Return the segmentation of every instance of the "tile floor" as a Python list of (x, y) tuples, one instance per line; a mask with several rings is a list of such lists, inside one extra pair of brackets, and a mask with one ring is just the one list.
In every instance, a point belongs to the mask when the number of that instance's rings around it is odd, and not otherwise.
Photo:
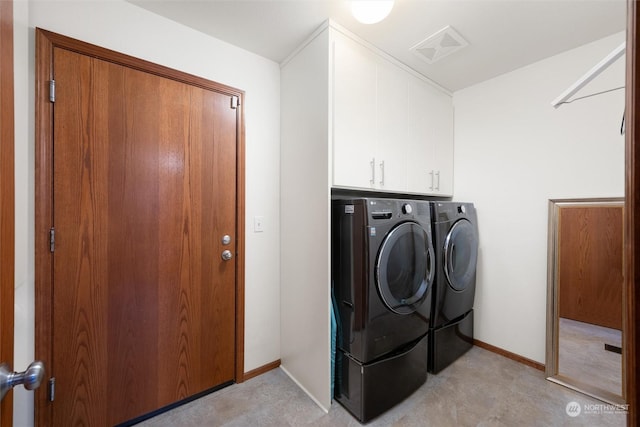
[[(407, 399), (386, 413), (366, 425), (374, 427), (391, 426), (397, 427), (458, 426), (625, 426), (625, 413), (615, 413), (603, 403), (546, 380), (543, 372), (474, 346), (457, 361), (437, 375), (430, 375), (426, 383)], [(323, 426), (332, 427), (349, 426), (356, 427), (361, 425), (335, 401), (328, 414), (322, 410), (279, 368), (240, 384), (236, 384), (143, 422), (139, 426), (144, 427), (271, 426)], [(567, 415), (567, 406), (575, 401), (581, 413), (574, 417)]]

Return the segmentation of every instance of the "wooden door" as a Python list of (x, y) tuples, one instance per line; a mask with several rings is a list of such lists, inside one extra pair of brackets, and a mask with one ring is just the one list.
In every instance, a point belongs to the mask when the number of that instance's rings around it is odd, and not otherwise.
[[(51, 376), (55, 378), (55, 400), (49, 405), (51, 421), (40, 417), (44, 425), (110, 426), (136, 419), (158, 409), (236, 380), (236, 341), (237, 163), (238, 111), (229, 94), (136, 69), (62, 47), (53, 47), (51, 60), (56, 89), (52, 117), (51, 270), (50, 312), (51, 318)], [(233, 257), (226, 261), (220, 255), (227, 249)], [(222, 243), (225, 235), (230, 237), (230, 243)]]
[[(14, 236), (15, 232), (14, 209), (14, 105), (13, 60), (13, 2), (9, 1), (0, 1), (0, 362), (8, 363), (13, 368), (14, 290), (14, 269), (15, 247)], [(0, 426), (12, 426), (12, 409), (13, 403), (12, 392), (8, 392), (0, 404)]]
[(615, 205), (585, 206), (568, 206), (560, 208), (558, 224), (558, 240), (559, 314), (562, 317), (615, 329), (622, 330), (622, 288), (623, 284), (622, 267), (623, 235), (622, 231), (623, 219), (623, 203)]

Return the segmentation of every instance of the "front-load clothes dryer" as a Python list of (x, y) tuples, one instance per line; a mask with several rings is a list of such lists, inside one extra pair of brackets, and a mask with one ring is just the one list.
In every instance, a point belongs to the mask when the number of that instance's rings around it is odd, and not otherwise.
[(472, 203), (440, 201), (432, 203), (433, 236), (436, 255), (436, 276), (432, 299), (432, 314), (430, 326), (429, 367), (430, 372), (436, 373), (443, 369), (467, 351), (473, 344), (473, 308), (476, 284), (476, 269), (478, 253), (478, 231), (476, 210)]
[(366, 422), (403, 400), (426, 381), (427, 371), (428, 334), (431, 314), (431, 293), (435, 272), (435, 254), (432, 242), (431, 215), (429, 203), (425, 201), (360, 198), (332, 201), (332, 296), (337, 323), (335, 387), (335, 398), (361, 422)]

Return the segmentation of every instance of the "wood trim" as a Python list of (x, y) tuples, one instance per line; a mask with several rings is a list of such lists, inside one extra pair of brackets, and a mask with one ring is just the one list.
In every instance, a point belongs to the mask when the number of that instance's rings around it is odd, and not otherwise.
[(237, 197), (236, 222), (237, 226), (236, 233), (236, 281), (237, 285), (236, 290), (236, 373), (235, 377), (238, 384), (245, 380), (244, 367), (245, 307), (245, 256), (246, 252), (245, 245), (245, 200), (246, 196), (245, 187), (245, 134), (244, 111), (244, 92), (239, 94), (238, 117), (238, 130), (239, 128), (237, 151), (237, 187), (236, 191)]
[[(13, 367), (14, 340), (14, 289), (15, 255), (15, 210), (14, 145), (15, 138), (14, 117), (14, 75), (13, 44), (13, 1), (0, 1), (0, 159), (0, 312), (0, 320), (2, 327), (2, 331), (0, 335), (0, 361), (8, 363)], [(13, 393), (9, 392), (5, 397), (0, 405), (0, 425), (9, 426), (13, 424)]]
[(545, 365), (541, 363), (532, 360), (500, 348), (476, 339), (474, 339), (473, 344), (479, 347), (502, 356), (520, 363), (534, 368), (541, 371), (545, 372)]
[[(48, 231), (52, 225), (52, 161), (52, 149), (53, 105), (48, 101), (47, 87), (52, 75), (52, 46), (43, 33), (36, 31), (35, 135), (35, 278), (35, 358), (44, 362), (49, 369), (52, 365), (52, 344), (51, 339), (52, 311), (51, 307), (52, 261), (49, 250)], [(35, 425), (46, 425), (51, 418), (52, 406), (44, 390), (46, 386), (35, 390)], [(46, 372), (44, 383), (48, 382), (50, 372)]]
[(640, 115), (638, 115), (639, 91), (640, 84), (637, 49), (640, 41), (637, 27), (640, 18), (636, 0), (628, 0), (627, 24), (626, 71), (626, 89), (625, 174), (625, 200), (626, 198), (624, 229), (625, 251), (625, 285), (623, 291), (623, 398), (629, 404), (627, 426), (640, 426), (640, 413), (638, 409), (638, 396), (637, 391), (640, 380), (637, 361), (637, 347), (640, 340), (637, 314), (640, 303), (637, 298), (640, 281), (640, 275), (636, 268), (640, 265), (640, 229), (636, 224), (640, 224), (640, 174), (640, 150), (636, 150), (638, 142), (638, 131), (640, 123)]
[(269, 363), (252, 370), (244, 373), (244, 380), (246, 381), (263, 374), (274, 369), (278, 368), (281, 364), (281, 360), (279, 359)]
[[(48, 98), (49, 83), (53, 75), (53, 49), (57, 47), (191, 85), (237, 97), (240, 102), (237, 110), (238, 120), (237, 165), (236, 252), (236, 319), (235, 368), (236, 382), (242, 382), (245, 378), (244, 367), (245, 261), (245, 148), (244, 91), (199, 77), (185, 73), (107, 49), (37, 28), (36, 33), (36, 43), (35, 158), (35, 294), (36, 298), (35, 317), (35, 356), (49, 366), (52, 358), (51, 327), (52, 310), (50, 304), (51, 300), (52, 268), (48, 235), (52, 222), (53, 209), (52, 202), (52, 143), (53, 107)], [(35, 393), (35, 425), (46, 425), (51, 416), (51, 406), (46, 393), (46, 387), (42, 387)]]
[(42, 33), (52, 46), (62, 48), (91, 57), (107, 61), (130, 68), (206, 89), (212, 90), (232, 96), (243, 97), (244, 91), (200, 77), (141, 59), (75, 39), (55, 33), (36, 27), (36, 31)]

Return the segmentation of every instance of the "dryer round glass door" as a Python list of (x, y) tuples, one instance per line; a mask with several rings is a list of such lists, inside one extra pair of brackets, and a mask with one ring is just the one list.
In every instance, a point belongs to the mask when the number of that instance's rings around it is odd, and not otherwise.
[(418, 223), (408, 222), (399, 225), (389, 232), (382, 243), (376, 262), (376, 282), (382, 300), (389, 309), (398, 314), (409, 314), (414, 312), (424, 301), (427, 295), (433, 279), (435, 267), (433, 247), (428, 234)]
[(474, 226), (467, 219), (461, 219), (452, 226), (445, 240), (444, 247), (444, 269), (445, 275), (450, 286), (456, 291), (463, 291), (469, 286), (473, 284), (475, 276), (478, 248), (477, 234)]

